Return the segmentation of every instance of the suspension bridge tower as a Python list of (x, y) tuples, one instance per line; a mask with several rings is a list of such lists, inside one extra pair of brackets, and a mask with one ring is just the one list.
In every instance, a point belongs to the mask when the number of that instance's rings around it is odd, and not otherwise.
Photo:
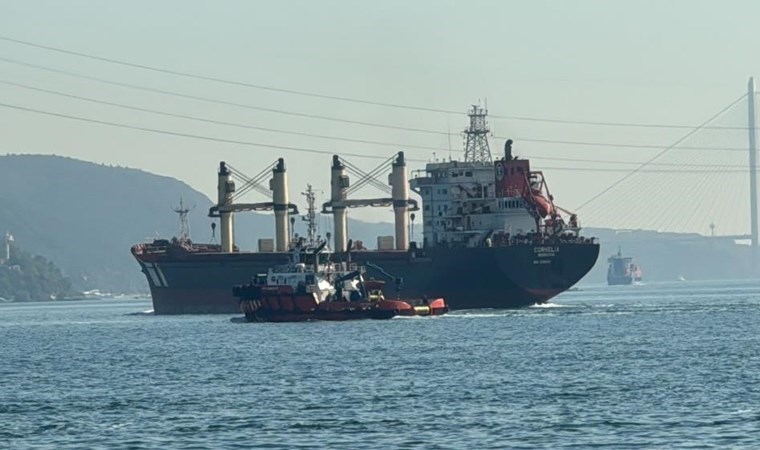
[(756, 98), (755, 91), (754, 78), (750, 77), (748, 84), (748, 92), (747, 96), (748, 102), (748, 133), (750, 188), (750, 212), (752, 269), (754, 273), (757, 273), (758, 263), (758, 207), (757, 184), (757, 160), (756, 137), (756, 129), (755, 104)]
[(751, 244), (753, 248), (758, 248), (758, 227), (757, 188), (756, 171), (757, 167), (756, 162), (757, 153), (756, 144), (756, 129), (755, 106), (755, 92), (754, 79), (750, 77), (748, 85), (748, 122), (749, 144), (750, 189), (751, 235)]
[(486, 118), (487, 116), (487, 110), (479, 105), (473, 105), (468, 114), (470, 121), (469, 128), (464, 131), (466, 141), (465, 150), (465, 161), (470, 162), (492, 163), (492, 160), (488, 138), (490, 132)]

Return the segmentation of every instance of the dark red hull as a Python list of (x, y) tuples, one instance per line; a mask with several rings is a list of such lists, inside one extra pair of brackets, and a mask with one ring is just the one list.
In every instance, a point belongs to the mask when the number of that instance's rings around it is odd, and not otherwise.
[(432, 316), (445, 314), (449, 310), (443, 298), (431, 300), (417, 300), (383, 299), (371, 301), (336, 301), (317, 303), (316, 298), (313, 294), (296, 294), (282, 291), (287, 289), (269, 288), (269, 292), (262, 292), (261, 286), (250, 284), (234, 287), (235, 295), (240, 298), (240, 308), (249, 322), (298, 322), (314, 320), (337, 321), (375, 319), (390, 319), (397, 316)]

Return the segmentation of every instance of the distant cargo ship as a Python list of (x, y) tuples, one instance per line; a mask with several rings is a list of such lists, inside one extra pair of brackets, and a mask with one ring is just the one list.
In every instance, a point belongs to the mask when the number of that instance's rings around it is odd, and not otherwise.
[[(388, 180), (389, 187), (366, 173), (352, 186), (345, 170), (357, 168), (338, 156), (333, 157), (331, 168), (331, 198), (323, 207), (322, 213), (334, 215), (332, 259), (349, 259), (368, 268), (368, 276), (381, 280), (383, 271), (403, 278), (403, 295), (411, 297), (444, 297), (452, 309), (479, 308), (514, 308), (544, 302), (573, 286), (592, 268), (598, 258), (599, 246), (595, 239), (581, 236), (578, 217), (555, 205), (542, 172), (530, 170), (530, 161), (512, 156), (511, 140), (505, 142), (505, 154), (495, 161), (491, 159), (485, 109), (474, 105), (469, 114), (470, 126), (464, 131), (467, 141), (464, 160), (432, 161), (409, 181), (403, 151), (387, 162), (391, 170)], [(272, 168), (270, 184), (272, 202), (253, 204), (234, 203), (236, 189), (231, 177), (233, 170), (222, 161), (218, 174), (218, 204), (211, 208), (210, 216), (219, 217), (221, 245), (193, 244), (187, 236), (132, 246), (132, 252), (149, 282), (155, 314), (238, 313), (238, 303), (232, 294), (232, 286), (250, 282), (257, 274), (266, 273), (269, 267), (288, 263), (290, 248), (302, 244), (291, 239), (290, 227), (298, 208), (289, 202), (284, 160), (280, 159)], [(347, 209), (361, 206), (393, 207), (395, 217), (395, 236), (379, 237), (377, 251), (350, 246)], [(258, 252), (240, 252), (234, 244), (233, 212), (274, 210), (276, 240), (260, 239)], [(390, 197), (375, 199), (348, 199), (348, 195), (367, 182), (388, 189)], [(422, 217), (423, 243), (410, 242), (408, 228), (419, 209)], [(317, 245), (315, 227), (310, 225), (306, 245)], [(309, 199), (309, 223), (314, 224), (313, 194)], [(409, 195), (410, 188), (421, 197), (422, 208)], [(243, 178), (245, 185), (240, 191), (250, 188), (252, 179)]]
[(608, 285), (628, 285), (642, 281), (642, 269), (633, 263), (633, 257), (622, 256), (620, 246), (616, 255), (611, 256), (608, 260), (609, 265), (608, 268), (607, 279)]

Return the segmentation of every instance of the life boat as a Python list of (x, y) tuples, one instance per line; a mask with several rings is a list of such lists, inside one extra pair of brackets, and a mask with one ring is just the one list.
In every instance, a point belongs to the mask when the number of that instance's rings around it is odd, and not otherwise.
[(545, 197), (540, 191), (536, 190), (531, 190), (531, 201), (535, 206), (538, 212), (542, 218), (544, 217), (553, 215), (555, 211), (554, 207), (550, 200)]

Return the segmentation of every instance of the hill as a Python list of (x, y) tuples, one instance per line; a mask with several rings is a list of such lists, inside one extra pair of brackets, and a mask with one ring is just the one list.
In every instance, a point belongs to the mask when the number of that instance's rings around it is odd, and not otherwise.
[[(41, 301), (53, 299), (63, 299), (77, 294), (72, 288), (70, 281), (63, 276), (59, 268), (42, 256), (30, 254), (12, 243), (9, 243), (9, 248), (3, 248), (3, 254), (0, 260), (0, 299), (14, 301)], [(7, 259), (6, 251), (11, 257)]]
[[(45, 155), (0, 155), (0, 232), (11, 231), (20, 245), (34, 253), (46, 255), (70, 277), (75, 288), (82, 290), (98, 289), (113, 292), (147, 292), (147, 284), (128, 250), (133, 244), (157, 237), (171, 237), (178, 233), (178, 216), (170, 210), (182, 198), (186, 206), (195, 206), (189, 217), (193, 240), (208, 243), (211, 239), (211, 220), (206, 215), (213, 201), (179, 180), (130, 168), (96, 164), (65, 157)], [(236, 242), (242, 249), (254, 249), (258, 238), (274, 236), (272, 215), (247, 213), (236, 215)], [(383, 234), (392, 234), (392, 224), (369, 224), (351, 220), (352, 237), (372, 243), (375, 230)]]

